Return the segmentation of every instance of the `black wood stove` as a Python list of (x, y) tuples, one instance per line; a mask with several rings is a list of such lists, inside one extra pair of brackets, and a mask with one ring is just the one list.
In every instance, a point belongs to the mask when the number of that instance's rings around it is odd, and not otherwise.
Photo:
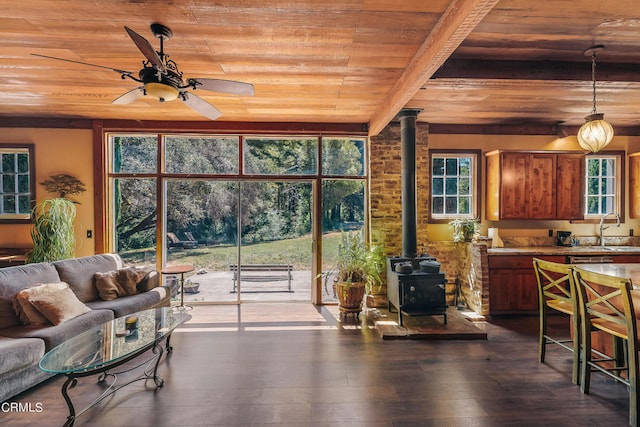
[[(447, 321), (447, 309), (445, 289), (445, 274), (439, 271), (439, 264), (435, 262), (435, 258), (428, 256), (421, 256), (413, 258), (395, 257), (387, 258), (387, 281), (388, 305), (389, 311), (397, 310), (399, 318), (399, 324), (403, 326), (403, 313), (410, 316), (443, 315), (445, 325)], [(401, 271), (411, 265), (411, 272), (403, 273), (396, 271), (398, 265), (402, 266)], [(429, 263), (429, 268), (422, 268), (419, 264)]]
[(399, 316), (399, 324), (403, 326), (403, 314), (412, 315), (443, 315), (445, 324), (447, 320), (446, 314), (445, 275), (440, 270), (440, 264), (436, 262), (435, 258), (424, 254), (418, 256), (417, 251), (416, 167), (416, 120), (419, 110), (403, 109), (398, 116), (401, 124), (402, 168), (401, 172), (402, 216), (402, 257), (391, 257), (387, 259), (387, 287), (388, 305), (390, 312), (394, 306)]

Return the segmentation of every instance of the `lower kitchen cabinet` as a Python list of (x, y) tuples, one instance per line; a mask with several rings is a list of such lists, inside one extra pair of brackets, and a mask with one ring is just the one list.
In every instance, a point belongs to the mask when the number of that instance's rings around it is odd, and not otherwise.
[(537, 298), (537, 286), (535, 278), (530, 270), (522, 269), (512, 270), (500, 269), (490, 271), (490, 314), (503, 314), (533, 312), (537, 312), (538, 303)]
[[(533, 267), (533, 257), (559, 263), (567, 263), (568, 256), (564, 255), (537, 256), (532, 255), (489, 255), (488, 259), (489, 273), (489, 311), (491, 315), (510, 314), (538, 314), (538, 302), (537, 283)], [(606, 253), (613, 263), (640, 263), (640, 254), (633, 254), (613, 255)]]
[[(537, 283), (533, 268), (533, 255), (517, 255), (515, 256), (489, 256), (489, 300), (490, 314), (534, 314), (538, 312), (538, 302)], [(538, 258), (561, 263), (565, 262), (565, 256), (535, 256)]]

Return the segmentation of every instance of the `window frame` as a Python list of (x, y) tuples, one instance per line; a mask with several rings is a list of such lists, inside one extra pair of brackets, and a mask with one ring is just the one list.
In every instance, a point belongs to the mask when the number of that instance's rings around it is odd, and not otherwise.
[[(28, 173), (29, 177), (29, 213), (0, 213), (0, 223), (28, 223), (32, 221), (32, 211), (35, 205), (36, 191), (35, 183), (36, 179), (35, 158), (35, 144), (0, 144), (0, 154), (10, 153), (20, 154), (27, 153), (29, 169)], [(0, 195), (4, 195), (4, 192), (0, 187)], [(11, 194), (19, 194), (18, 192)]]
[(587, 214), (588, 204), (587, 200), (588, 194), (588, 160), (595, 158), (613, 158), (615, 161), (615, 168), (614, 179), (615, 179), (614, 204), (615, 208), (613, 212), (619, 215), (621, 222), (625, 221), (625, 202), (624, 193), (625, 189), (624, 185), (625, 177), (625, 153), (622, 151), (600, 151), (602, 152), (589, 154), (585, 155), (584, 165), (585, 169), (584, 176), (585, 187), (583, 196), (585, 205), (584, 208), (584, 220), (587, 222), (595, 222), (599, 221), (605, 213), (591, 214)]
[[(429, 194), (428, 201), (428, 219), (429, 223), (447, 223), (453, 219), (464, 218), (480, 218), (481, 206), (480, 196), (481, 192), (482, 168), (481, 160), (482, 150), (452, 149), (430, 149), (428, 163), (429, 186), (428, 190)], [(472, 157), (471, 178), (472, 182), (470, 187), (471, 189), (471, 214), (465, 215), (434, 214), (432, 210), (433, 192), (432, 184), (433, 182), (432, 170), (434, 157), (464, 157)]]
[[(370, 141), (364, 132), (283, 132), (225, 132), (160, 131), (156, 133), (145, 131), (114, 129), (103, 129), (99, 154), (104, 174), (96, 179), (96, 187), (100, 187), (104, 190), (96, 205), (96, 212), (105, 212), (96, 221), (96, 247), (98, 251), (107, 252), (117, 251), (115, 235), (117, 229), (112, 216), (116, 203), (113, 182), (118, 179), (139, 179), (152, 178), (156, 179), (155, 257), (156, 268), (160, 270), (166, 265), (168, 252), (166, 238), (166, 225), (167, 209), (166, 190), (168, 181), (184, 179), (194, 180), (235, 181), (240, 185), (245, 182), (270, 182), (274, 181), (289, 182), (311, 182), (313, 191), (312, 256), (311, 270), (314, 278), (311, 290), (311, 302), (315, 304), (324, 304), (322, 290), (322, 279), (320, 275), (322, 267), (322, 215), (323, 211), (322, 184), (326, 179), (339, 179), (362, 182), (364, 189), (364, 221), (363, 228), (366, 240), (370, 241), (369, 224), (369, 188), (370, 172), (368, 152)], [(226, 173), (192, 174), (188, 172), (180, 173), (167, 172), (165, 149), (166, 138), (175, 136), (187, 137), (223, 137), (238, 136), (238, 148), (237, 155), (238, 171), (230, 174)], [(315, 150), (316, 168), (314, 173), (305, 175), (259, 174), (247, 173), (244, 163), (244, 138), (288, 139), (297, 137), (305, 139), (317, 139), (318, 143)], [(156, 166), (154, 171), (115, 171), (113, 140), (119, 137), (153, 137), (156, 141)], [(362, 173), (358, 175), (324, 175), (321, 170), (323, 144), (326, 139), (341, 139), (362, 140), (362, 149), (363, 153), (360, 157)], [(234, 303), (241, 303), (240, 292), (237, 299)], [(102, 144), (109, 148), (104, 149)]]

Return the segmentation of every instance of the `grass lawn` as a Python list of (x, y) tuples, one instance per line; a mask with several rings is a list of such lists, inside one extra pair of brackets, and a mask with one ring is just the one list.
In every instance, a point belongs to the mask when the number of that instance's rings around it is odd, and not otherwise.
[[(311, 263), (311, 244), (312, 240), (310, 235), (295, 238), (262, 243), (242, 245), (242, 264), (292, 264), (295, 269), (310, 269)], [(170, 249), (168, 256), (169, 262), (192, 264), (200, 268), (205, 268), (209, 270), (227, 270), (230, 264), (236, 264), (237, 246), (223, 245), (209, 246), (201, 245), (193, 249)], [(324, 258), (328, 265), (331, 260), (335, 258), (340, 240), (340, 232), (324, 234), (322, 238)], [(126, 263), (140, 264), (151, 249), (122, 252), (121, 255)]]

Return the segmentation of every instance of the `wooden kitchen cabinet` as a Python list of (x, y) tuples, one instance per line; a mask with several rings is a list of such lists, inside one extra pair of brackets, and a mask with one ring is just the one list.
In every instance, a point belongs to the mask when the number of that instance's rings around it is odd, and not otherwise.
[(556, 193), (556, 215), (557, 219), (583, 219), (585, 208), (585, 156), (581, 153), (564, 153), (562, 154), (557, 154)]
[[(533, 268), (533, 255), (502, 256), (489, 256), (489, 298), (490, 314), (538, 314), (538, 300), (537, 283)], [(537, 258), (560, 263), (565, 263), (565, 256), (537, 256)]]
[[(568, 255), (490, 255), (488, 259), (489, 277), (489, 311), (491, 315), (516, 314), (538, 314), (538, 302), (537, 283), (533, 266), (533, 258), (537, 258), (558, 263), (568, 263)], [(611, 255), (608, 251), (606, 256), (611, 258), (611, 263), (635, 263), (640, 262), (640, 254)]]
[(538, 309), (537, 284), (532, 270), (524, 269), (519, 270), (495, 270), (490, 272), (490, 314), (515, 314), (536, 313)]
[(634, 153), (629, 155), (628, 159), (629, 169), (629, 212), (630, 218), (640, 218), (640, 153)]
[(490, 220), (519, 219), (582, 219), (584, 207), (584, 155), (576, 153), (494, 151), (486, 155), (487, 168), (486, 217)]

